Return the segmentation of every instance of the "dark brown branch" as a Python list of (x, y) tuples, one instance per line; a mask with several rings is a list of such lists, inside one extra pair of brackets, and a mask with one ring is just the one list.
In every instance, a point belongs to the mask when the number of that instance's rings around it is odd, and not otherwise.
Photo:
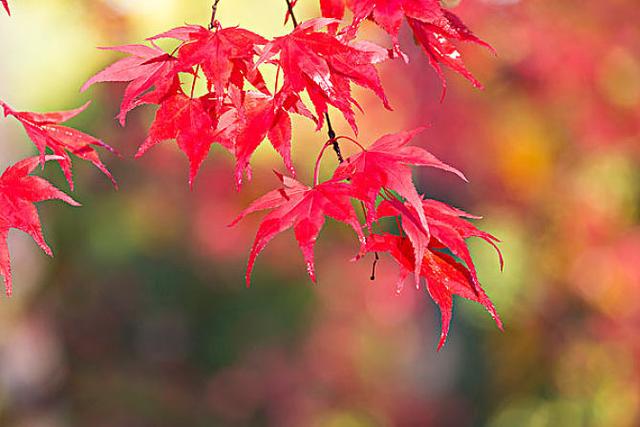
[(287, 5), (289, 14), (292, 20), (294, 27), (296, 27), (298, 26), (298, 22), (295, 16), (293, 9), (293, 4), (292, 6), (291, 0), (286, 0)]
[(374, 254), (375, 256), (374, 261), (372, 267), (372, 273), (370, 277), (370, 280), (373, 281), (375, 280), (375, 276), (376, 268), (378, 262), (380, 258), (379, 257), (378, 252), (375, 252)]
[(344, 161), (339, 144), (336, 138), (336, 134), (334, 130), (328, 113), (325, 113), (325, 117), (328, 129), (328, 136), (332, 143), (333, 148), (337, 156), (339, 163), (343, 163)]

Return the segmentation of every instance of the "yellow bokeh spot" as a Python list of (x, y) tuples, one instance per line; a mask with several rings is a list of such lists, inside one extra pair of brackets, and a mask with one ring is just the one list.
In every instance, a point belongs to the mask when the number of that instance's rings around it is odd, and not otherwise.
[(548, 191), (551, 181), (553, 154), (552, 135), (546, 130), (541, 118), (537, 116), (524, 105), (516, 103), (507, 108), (497, 116), (493, 127), (495, 138), (498, 169), (503, 182), (511, 194), (526, 200)]

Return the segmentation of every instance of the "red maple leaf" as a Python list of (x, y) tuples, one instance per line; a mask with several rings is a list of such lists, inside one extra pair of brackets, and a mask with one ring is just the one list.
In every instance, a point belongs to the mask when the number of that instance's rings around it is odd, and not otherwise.
[(137, 44), (111, 47), (104, 47), (100, 49), (117, 51), (131, 55), (117, 61), (92, 77), (83, 86), (80, 91), (84, 91), (94, 84), (101, 82), (130, 82), (125, 90), (118, 117), (120, 123), (124, 126), (128, 112), (140, 105), (148, 103), (158, 104), (168, 94), (176, 90), (179, 86), (177, 63), (176, 58), (168, 54), (155, 45), (149, 46)]
[(218, 129), (214, 102), (206, 96), (195, 98), (189, 97), (181, 91), (165, 99), (156, 113), (155, 119), (151, 126), (148, 136), (138, 150), (136, 158), (142, 156), (148, 149), (165, 140), (175, 139), (179, 147), (186, 155), (190, 161), (189, 185), (193, 186), (194, 179), (202, 163), (208, 154), (213, 143), (218, 142), (230, 149), (232, 148), (232, 143), (228, 141), (222, 129)]
[[(445, 253), (430, 249), (425, 251), (419, 275), (425, 278), (428, 292), (441, 311), (441, 334), (438, 346), (438, 351), (445, 344), (448, 333), (452, 315), (453, 295), (458, 295), (462, 297), (479, 303), (484, 306), (491, 315), (500, 329), (502, 329), (502, 323), (493, 304), (483, 290), (474, 286), (473, 280), (467, 268)], [(389, 252), (400, 266), (400, 271), (398, 284), (400, 285), (409, 273), (415, 270), (415, 260), (412, 245), (408, 238), (387, 234), (369, 236), (367, 240), (367, 252)]]
[(410, 18), (424, 22), (432, 22), (438, 19), (444, 13), (439, 0), (347, 0), (347, 3), (354, 14), (354, 25), (358, 25), (363, 20), (369, 18), (374, 21), (391, 36), (395, 45), (398, 45), (398, 35), (403, 19)]
[[(452, 40), (475, 42), (493, 50), (489, 45), (478, 38), (468, 29), (456, 15), (444, 9), (439, 0), (347, 0), (346, 2), (354, 14), (354, 22), (346, 31), (352, 34), (363, 20), (369, 18), (373, 20), (391, 36), (394, 46), (394, 51), (406, 60), (406, 56), (399, 47), (398, 35), (403, 19), (406, 19), (414, 33), (415, 38), (427, 55), (430, 62), (442, 80), (443, 88), (447, 87), (440, 64), (444, 64), (471, 81), (473, 85), (480, 88), (481, 85), (465, 67), (459, 51)], [(343, 18), (345, 0), (321, 0), (321, 9), (324, 16), (335, 18)]]
[(305, 259), (307, 271), (313, 282), (316, 282), (313, 251), (316, 240), (325, 222), (327, 216), (351, 226), (356, 233), (362, 245), (366, 242), (355, 211), (351, 203), (353, 192), (348, 184), (332, 180), (309, 187), (293, 179), (277, 174), (283, 184), (283, 188), (271, 191), (255, 201), (232, 222), (231, 227), (248, 214), (263, 210), (272, 210), (261, 221), (250, 255), (246, 275), (247, 286), (249, 286), (251, 274), (257, 256), (276, 235), (293, 227), (296, 239)]
[(235, 141), (234, 153), (237, 159), (236, 172), (236, 185), (239, 189), (245, 172), (250, 178), (251, 172), (249, 165), (250, 158), (262, 141), (267, 137), (274, 148), (284, 160), (285, 166), (291, 175), (295, 178), (295, 171), (293, 167), (291, 156), (291, 144), (292, 134), (290, 113), (296, 113), (309, 118), (313, 117), (304, 105), (297, 94), (281, 90), (274, 96), (267, 95), (253, 91), (243, 93), (244, 101), (237, 114), (238, 122), (237, 126), (238, 132)]
[(423, 200), (423, 206), (430, 228), (432, 237), (436, 239), (446, 247), (456, 256), (460, 258), (466, 263), (470, 270), (474, 279), (474, 283), (478, 284), (476, 273), (468, 250), (464, 244), (464, 240), (473, 237), (479, 237), (494, 247), (499, 257), (500, 265), (502, 269), (504, 265), (503, 255), (497, 246), (500, 240), (488, 233), (480, 230), (464, 218), (477, 219), (482, 218), (470, 214), (459, 209), (454, 208), (444, 203), (431, 199)]
[(473, 284), (477, 291), (481, 290), (475, 267), (465, 240), (472, 237), (480, 237), (494, 247), (499, 256), (501, 269), (503, 265), (503, 259), (500, 251), (496, 244), (500, 241), (490, 234), (480, 230), (464, 218), (480, 218), (432, 199), (423, 200), (422, 207), (428, 223), (428, 230), (421, 226), (416, 210), (412, 206), (402, 203), (394, 198), (382, 202), (377, 208), (377, 217), (394, 216), (400, 216), (402, 229), (413, 246), (415, 263), (416, 285), (424, 254), (428, 247), (436, 248), (445, 248), (465, 263), (470, 275)]
[[(52, 256), (52, 252), (44, 239), (38, 213), (34, 203), (46, 200), (58, 199), (74, 206), (80, 206), (77, 202), (42, 178), (29, 175), (43, 159), (37, 157), (33, 157), (21, 161), (6, 169), (0, 177), (0, 272), (3, 276), (7, 295), (12, 295), (12, 278), (9, 252), (7, 242), (8, 233), (10, 228), (16, 228), (30, 235), (46, 254)], [(45, 156), (44, 161), (51, 160), (63, 160), (58, 156)]]
[(380, 218), (392, 216), (401, 218), (400, 228), (410, 241), (413, 248), (413, 256), (416, 261), (414, 264), (414, 277), (416, 287), (419, 287), (420, 278), (420, 274), (424, 257), (431, 240), (430, 227), (426, 228), (421, 223), (416, 211), (409, 203), (403, 203), (394, 197), (390, 197), (382, 202), (378, 207), (376, 214), (376, 218)]
[(219, 100), (223, 99), (229, 84), (233, 84), (242, 90), (245, 79), (261, 92), (268, 93), (261, 73), (255, 68), (253, 59), (257, 52), (257, 47), (267, 43), (266, 39), (250, 31), (237, 27), (222, 28), (215, 26), (212, 30), (196, 25), (191, 25), (176, 28), (150, 38), (151, 41), (161, 38), (173, 38), (183, 42), (177, 49), (177, 54), (180, 65), (180, 70), (185, 70), (200, 66), (207, 80), (209, 89), (213, 88)]
[(434, 167), (454, 173), (464, 180), (467, 180), (460, 171), (444, 163), (423, 148), (407, 145), (414, 136), (424, 129), (420, 128), (415, 130), (386, 135), (380, 138), (368, 148), (346, 159), (336, 170), (334, 174), (334, 179), (341, 180), (349, 180), (358, 198), (364, 201), (367, 212), (367, 225), (371, 225), (375, 218), (375, 204), (380, 191), (384, 188), (395, 192), (406, 199), (409, 205), (417, 211), (421, 226), (428, 230), (427, 220), (422, 209), (422, 197), (418, 194), (412, 179), (412, 171), (409, 165)]
[(40, 153), (40, 162), (44, 164), (47, 147), (58, 157), (57, 159), (72, 191), (74, 187), (69, 152), (84, 160), (89, 161), (107, 176), (117, 189), (117, 184), (109, 171), (100, 159), (93, 146), (102, 147), (116, 154), (114, 149), (102, 141), (75, 129), (59, 125), (83, 112), (88, 106), (90, 102), (75, 110), (45, 113), (21, 112), (16, 111), (0, 100), (0, 105), (4, 110), (5, 117), (11, 115), (17, 119), (23, 126)]
[(424, 20), (408, 18), (408, 22), (413, 31), (415, 39), (423, 49), (427, 56), (431, 65), (436, 71), (441, 80), (443, 87), (443, 97), (446, 90), (446, 80), (440, 64), (446, 65), (466, 78), (477, 88), (482, 88), (482, 85), (465, 66), (460, 52), (456, 46), (451, 40), (470, 41), (484, 46), (493, 51), (491, 46), (474, 35), (455, 14), (442, 9), (442, 14), (430, 20)]
[[(179, 147), (189, 157), (190, 167), (189, 182), (192, 187), (196, 175), (212, 144), (218, 142), (238, 156), (238, 185), (248, 167), (249, 157), (267, 135), (276, 149), (283, 157), (288, 168), (292, 170), (290, 157), (291, 127), (286, 109), (299, 113), (304, 108), (298, 98), (292, 101), (293, 96), (278, 97), (281, 101), (273, 103), (274, 107), (269, 111), (264, 100), (270, 97), (262, 76), (253, 64), (258, 46), (268, 42), (259, 35), (237, 27), (221, 28), (217, 25), (211, 30), (195, 25), (175, 28), (147, 39), (153, 46), (131, 45), (108, 48), (132, 55), (118, 61), (93, 77), (84, 85), (83, 90), (96, 82), (113, 81), (129, 81), (119, 115), (120, 121), (124, 126), (126, 114), (138, 105), (150, 103), (160, 105), (147, 138), (136, 153), (137, 158), (162, 140), (176, 139)], [(188, 73), (196, 80), (201, 69), (204, 74), (209, 92), (201, 97), (193, 97), (194, 81), (189, 97), (182, 89), (178, 73)], [(181, 42), (172, 54), (168, 54), (154, 44), (157, 39), (172, 38)], [(243, 91), (245, 80), (263, 93)]]
[(11, 15), (9, 7), (8, 2), (7, 0), (0, 0), (0, 1), (4, 7), (8, 15)]
[(279, 107), (273, 97), (254, 92), (247, 92), (242, 109), (242, 117), (244, 122), (237, 138), (235, 146), (235, 155), (237, 160), (236, 171), (236, 184), (238, 188), (241, 184), (244, 173), (251, 175), (249, 165), (250, 157), (267, 135), (274, 148), (282, 157), (289, 172), (293, 175), (294, 171), (291, 158), (291, 140), (292, 134), (290, 117), (286, 109)]
[[(298, 26), (288, 35), (276, 38), (267, 44), (257, 64), (272, 60), (282, 69), (284, 76), (283, 90), (296, 94), (306, 90), (314, 106), (318, 119), (318, 130), (322, 127), (325, 114), (330, 104), (340, 110), (355, 132), (357, 131), (352, 105), (358, 105), (351, 96), (350, 82), (371, 90), (381, 99), (386, 107), (390, 108), (380, 82), (378, 74), (373, 64), (381, 59), (379, 52), (371, 49), (372, 44), (368, 44), (366, 48), (357, 44), (347, 44), (335, 35), (317, 31), (338, 21), (326, 18), (317, 18), (305, 22)], [(271, 59), (279, 53), (277, 60)]]

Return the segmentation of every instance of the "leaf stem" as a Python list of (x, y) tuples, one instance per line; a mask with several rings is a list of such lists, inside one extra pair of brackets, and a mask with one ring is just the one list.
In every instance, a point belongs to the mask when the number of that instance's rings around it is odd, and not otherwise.
[(376, 268), (378, 262), (380, 258), (378, 252), (374, 252), (374, 260), (372, 266), (372, 272), (370, 278), (371, 282), (375, 280)]
[(195, 87), (200, 69), (200, 65), (199, 63), (196, 67), (191, 88), (190, 94), (190, 98), (194, 99), (193, 98)]
[(278, 62), (277, 69), (275, 78), (274, 93), (274, 104), (275, 102), (275, 96), (278, 90), (279, 79), (281, 68), (280, 64)]
[[(371, 282), (375, 280), (376, 268), (378, 262), (380, 258), (378, 252), (374, 252), (375, 257), (372, 266), (372, 272), (370, 278)], [(364, 202), (360, 199), (360, 205), (362, 209), (365, 220), (365, 223), (367, 220), (368, 213)], [(373, 233), (373, 229), (374, 223), (373, 223), (368, 227), (369, 235), (370, 237)], [(362, 148), (362, 146), (354, 140), (351, 140), (355, 143)], [(349, 139), (351, 138), (345, 137)]]
[(324, 153), (329, 146), (332, 146), (333, 142), (334, 141), (330, 140), (324, 144), (316, 160), (316, 163), (314, 169), (313, 181), (313, 185), (314, 187), (318, 185), (319, 177), (319, 167)]
[[(359, 147), (363, 151), (367, 151), (359, 142), (354, 139), (347, 136), (343, 136), (335, 137), (335, 134), (334, 137), (325, 142), (316, 160), (314, 171), (314, 186), (318, 185), (319, 177), (319, 167), (323, 156), (326, 150), (330, 146), (335, 148), (335, 144), (337, 144), (337, 141), (341, 139), (345, 139)], [(344, 162), (343, 159), (340, 163)], [(364, 204), (363, 209), (364, 211)], [(366, 216), (366, 210), (365, 213)]]

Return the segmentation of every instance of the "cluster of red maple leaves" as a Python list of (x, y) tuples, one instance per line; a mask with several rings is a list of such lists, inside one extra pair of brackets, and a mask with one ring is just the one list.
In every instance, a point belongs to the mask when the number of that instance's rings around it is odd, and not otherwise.
[[(398, 32), (405, 18), (436, 72), (442, 77), (441, 63), (467, 77), (476, 86), (481, 86), (465, 68), (454, 40), (470, 41), (487, 46), (436, 0), (320, 0), (323, 17), (298, 23), (294, 14), (295, 1), (287, 0), (287, 19), (291, 19), (295, 27), (289, 34), (269, 40), (244, 28), (222, 26), (215, 19), (217, 0), (209, 28), (193, 25), (178, 27), (147, 39), (147, 43), (104, 48), (128, 55), (92, 77), (81, 90), (99, 82), (127, 82), (118, 117), (123, 126), (130, 111), (146, 103), (159, 106), (144, 143), (138, 148), (137, 157), (164, 140), (175, 140), (190, 161), (189, 182), (191, 186), (212, 145), (217, 142), (236, 158), (235, 179), (238, 189), (251, 176), (250, 157), (267, 138), (283, 160), (288, 175), (278, 174), (282, 185), (255, 201), (233, 223), (258, 210), (270, 210), (260, 224), (250, 255), (246, 278), (248, 286), (256, 257), (276, 235), (292, 227), (311, 278), (315, 283), (314, 244), (328, 216), (352, 227), (359, 241), (358, 258), (369, 252), (389, 252), (400, 268), (399, 287), (409, 273), (414, 273), (416, 287), (425, 277), (429, 293), (442, 312), (442, 332), (439, 348), (445, 343), (452, 312), (452, 294), (482, 303), (501, 327), (497, 312), (480, 285), (465, 239), (478, 236), (496, 247), (497, 240), (465, 220), (473, 216), (440, 202), (426, 199), (415, 189), (410, 166), (428, 166), (451, 172), (464, 179), (464, 175), (421, 148), (408, 144), (419, 130), (383, 136), (367, 148), (347, 136), (336, 136), (329, 118), (329, 105), (339, 111), (357, 136), (355, 109), (360, 107), (350, 92), (352, 83), (370, 90), (390, 109), (374, 64), (398, 57), (408, 60), (399, 45)], [(41, 155), (9, 167), (0, 178), (0, 267), (9, 294), (11, 290), (11, 274), (6, 239), (9, 228), (18, 228), (30, 234), (46, 253), (52, 253), (43, 238), (34, 202), (55, 198), (77, 205), (75, 201), (42, 179), (28, 175), (38, 165), (51, 160), (59, 163), (72, 190), (73, 186), (70, 153), (94, 164), (115, 183), (93, 147), (112, 148), (95, 138), (60, 124), (84, 110), (43, 114), (16, 111), (0, 101), (5, 113), (19, 120)], [(296, 180), (291, 154), (292, 134), (291, 113), (310, 119), (319, 131), (327, 123), (330, 136), (319, 155), (311, 187)], [(375, 22), (391, 36), (393, 46), (390, 50), (357, 38), (358, 29), (366, 18)], [(318, 182), (318, 164), (328, 146), (336, 150), (340, 164), (330, 180)], [(399, 234), (373, 232), (382, 217), (397, 217)], [(346, 139), (358, 145), (361, 152), (343, 160), (338, 143)], [(276, 67), (275, 85), (271, 91), (263, 77), (264, 67)], [(178, 45), (171, 53), (160, 48), (156, 42), (161, 39), (172, 39)], [(206, 84), (206, 94), (195, 97), (194, 90), (199, 78)], [(342, 26), (346, 6), (354, 13), (352, 23)], [(353, 206), (363, 207), (363, 224)], [(7, 0), (0, 0), (8, 11)]]

